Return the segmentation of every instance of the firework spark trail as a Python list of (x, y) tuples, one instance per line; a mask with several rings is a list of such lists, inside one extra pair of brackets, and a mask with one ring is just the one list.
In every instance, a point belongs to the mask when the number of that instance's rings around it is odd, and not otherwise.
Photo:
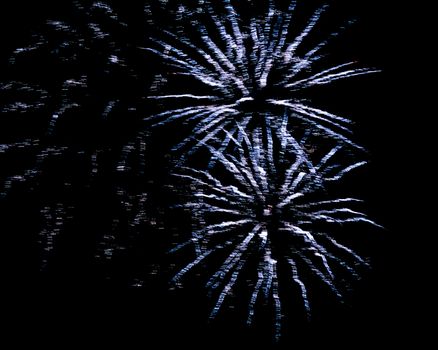
[(299, 278), (297, 269), (296, 264), (293, 259), (288, 259), (288, 262), (291, 268), (292, 272), (293, 280), (299, 287), (301, 291), (301, 295), (303, 302), (306, 314), (307, 319), (310, 320), (311, 314), (310, 306), (309, 301), (307, 295), (307, 290), (303, 282)]
[[(328, 6), (317, 9), (297, 38), (292, 38), (289, 33), (293, 22), (292, 19), (297, 7), (296, 1), (291, 1), (285, 13), (277, 9), (273, 1), (269, 1), (269, 7), (266, 15), (259, 18), (252, 18), (248, 24), (243, 23), (231, 0), (223, 0), (219, 6), (223, 7), (225, 14), (220, 13), (208, 0), (205, 4), (206, 11), (211, 19), (211, 29), (200, 19), (192, 19), (191, 25), (195, 34), (190, 38), (175, 34), (168, 30), (163, 31), (164, 39), (151, 38), (151, 46), (144, 49), (158, 56), (171, 67), (175, 67), (177, 74), (189, 75), (206, 85), (205, 90), (211, 92), (206, 95), (185, 92), (159, 95), (150, 97), (156, 100), (188, 100), (193, 101), (192, 111), (200, 112), (198, 108), (207, 108), (203, 112), (212, 114), (224, 108), (229, 108), (231, 113), (226, 115), (215, 116), (214, 131), (206, 127), (194, 127), (202, 141), (197, 140), (193, 135), (184, 140), (183, 145), (197, 141), (197, 145), (184, 151), (191, 155), (203, 144), (214, 144), (218, 141), (222, 146), (222, 150), (226, 150), (230, 140), (230, 135), (237, 133), (235, 125), (243, 115), (250, 120), (244, 121), (265, 129), (281, 128), (279, 121), (268, 122), (268, 113), (263, 113), (264, 122), (258, 121), (260, 113), (250, 112), (241, 113), (249, 103), (261, 103), (269, 110), (268, 105), (283, 107), (290, 116), (285, 128), (289, 134), (296, 123), (310, 124), (319, 130), (322, 134), (352, 147), (362, 150), (364, 149), (350, 140), (349, 120), (317, 108), (302, 104), (292, 96), (295, 91), (304, 90), (317, 85), (325, 85), (339, 80), (379, 72), (375, 69), (361, 68), (352, 68), (356, 62), (343, 63), (326, 68), (309, 76), (297, 79), (297, 74), (308, 69), (323, 56), (315, 56), (329, 41), (322, 41), (302, 57), (297, 52), (315, 29)], [(156, 118), (162, 118), (160, 125), (187, 118), (191, 115), (189, 106), (179, 114), (162, 112), (146, 119), (151, 122)], [(279, 99), (270, 91), (271, 85), (283, 90), (282, 94), (290, 94), (290, 99)], [(274, 72), (285, 68), (289, 73), (280, 78), (274, 78)], [(211, 105), (198, 106), (195, 101), (210, 101)], [(269, 97), (265, 99), (258, 97), (262, 92), (266, 92)], [(335, 37), (340, 33), (336, 32), (329, 37)], [(202, 118), (197, 123), (205, 123)]]
[(261, 227), (261, 225), (257, 225), (245, 238), (242, 243), (237, 246), (236, 248), (228, 257), (224, 262), (222, 266), (210, 279), (207, 283), (206, 286), (210, 288), (215, 289), (220, 285), (221, 280), (225, 278), (225, 277), (234, 267), (239, 261), (245, 261), (241, 259), (243, 254), (247, 249), (249, 244), (255, 235), (257, 234)]
[[(311, 300), (312, 296), (299, 276), (303, 274), (319, 281), (341, 301), (345, 290), (349, 285), (347, 281), (342, 282), (336, 276), (341, 270), (353, 280), (360, 278), (357, 267), (365, 268), (369, 265), (356, 252), (333, 238), (328, 231), (323, 231), (314, 224), (321, 221), (327, 224), (361, 222), (376, 225), (361, 212), (348, 206), (361, 201), (353, 198), (324, 199), (325, 183), (334, 178), (339, 179), (357, 166), (335, 164), (341, 145), (332, 148), (310, 167), (306, 158), (287, 145), (293, 141), (288, 138), (278, 140), (276, 134), (261, 135), (258, 129), (251, 132), (242, 130), (243, 136), (240, 151), (235, 155), (220, 152), (212, 146), (207, 147), (217, 159), (217, 165), (204, 171), (185, 167), (174, 173), (175, 177), (190, 183), (193, 199), (180, 206), (190, 208), (194, 220), (204, 223), (192, 233), (192, 237), (172, 250), (193, 246), (194, 241), (205, 249), (190, 263), (176, 274), (178, 280), (202, 260), (204, 269), (215, 264), (209, 259), (211, 250), (218, 248), (230, 250), (226, 258), (212, 274), (206, 284), (211, 296), (217, 295), (210, 317), (216, 318), (242, 273), (247, 279), (252, 273), (246, 269), (250, 262), (257, 262), (258, 270), (249, 302), (247, 324), (253, 323), (256, 304), (261, 294), (264, 300), (272, 299), (275, 314), (274, 337), (279, 338), (283, 312), (281, 306), (282, 295), (278, 285), (293, 283), (299, 288), (306, 318), (310, 318)], [(221, 216), (220, 222), (210, 221), (209, 216), (220, 211)], [(285, 264), (289, 267), (290, 275), (286, 277), (278, 267)], [(286, 154), (282, 157), (273, 157), (278, 151), (277, 147), (284, 148)], [(223, 172), (231, 176), (231, 180), (222, 180)], [(196, 199), (201, 197), (203, 201), (199, 204)], [(220, 239), (226, 244), (217, 244)], [(313, 197), (319, 193), (321, 199)], [(345, 255), (337, 255), (340, 250)], [(218, 173), (217, 167), (223, 167)]]

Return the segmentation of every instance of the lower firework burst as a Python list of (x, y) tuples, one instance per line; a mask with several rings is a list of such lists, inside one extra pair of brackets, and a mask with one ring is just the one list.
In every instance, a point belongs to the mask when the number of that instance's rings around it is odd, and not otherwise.
[[(248, 326), (253, 322), (256, 305), (261, 302), (272, 303), (275, 313), (275, 339), (279, 339), (283, 314), (282, 301), (283, 284), (294, 284), (301, 297), (305, 316), (310, 317), (312, 292), (308, 291), (305, 281), (311, 280), (316, 281), (340, 300), (349, 284), (345, 282), (347, 276), (353, 279), (358, 278), (360, 267), (367, 267), (367, 262), (354, 251), (342, 243), (333, 232), (338, 230), (330, 226), (354, 223), (376, 224), (355, 208), (361, 201), (354, 198), (332, 198), (327, 193), (328, 184), (339, 180), (351, 170), (366, 162), (359, 162), (345, 166), (335, 162), (336, 156), (341, 147), (337, 145), (313, 164), (289, 139), (281, 141), (278, 135), (264, 134), (259, 129), (250, 134), (241, 129), (243, 147), (237, 149), (235, 154), (225, 154), (212, 147), (208, 147), (212, 157), (217, 158), (217, 166), (206, 170), (197, 170), (189, 167), (181, 168), (174, 176), (190, 183), (191, 198), (179, 206), (191, 211), (194, 225), (190, 238), (174, 247), (170, 252), (175, 252), (192, 247), (195, 253), (193, 260), (178, 271), (171, 281), (178, 286), (191, 271), (202, 267), (213, 271), (205, 284), (209, 293), (217, 299), (209, 317), (215, 318), (241, 279), (252, 288), (248, 302), (247, 321)], [(275, 149), (278, 143), (281, 150)]]

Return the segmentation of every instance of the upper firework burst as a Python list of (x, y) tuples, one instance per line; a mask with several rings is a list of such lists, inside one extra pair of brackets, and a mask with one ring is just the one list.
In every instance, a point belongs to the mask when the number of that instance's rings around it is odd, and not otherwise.
[[(355, 68), (355, 62), (348, 62), (316, 69), (316, 64), (323, 56), (321, 52), (331, 38), (339, 33), (332, 33), (328, 39), (313, 45), (306, 45), (309, 49), (302, 49), (326, 9), (326, 5), (317, 9), (298, 34), (290, 34), (297, 31), (294, 26), (300, 26), (294, 17), (296, 6), (295, 0), (283, 11), (276, 7), (273, 1), (269, 1), (267, 13), (246, 19), (237, 12), (231, 0), (222, 0), (219, 5), (204, 0), (200, 13), (191, 12), (183, 7), (179, 8), (190, 20), (177, 31), (162, 30), (158, 38), (151, 38), (151, 46), (145, 49), (157, 55), (172, 69), (168, 77), (170, 83), (156, 95), (148, 98), (162, 102), (164, 110), (147, 119), (158, 125), (180, 120), (194, 124), (192, 136), (175, 148), (181, 148), (196, 139), (199, 146), (218, 137), (223, 140), (225, 147), (229, 144), (223, 130), (237, 132), (236, 121), (251, 127), (265, 127), (266, 110), (283, 116), (285, 109), (291, 116), (288, 128), (293, 136), (293, 130), (302, 126), (309, 126), (320, 135), (356, 148), (361, 148), (349, 139), (349, 120), (311, 105), (310, 96), (303, 93), (312, 87), (329, 84), (335, 81), (377, 72), (373, 69)], [(274, 120), (270, 127), (280, 126), (281, 122)], [(197, 146), (190, 146), (189, 152), (196, 150)], [(255, 6), (251, 0), (246, 5)], [(186, 82), (187, 77), (193, 81)]]

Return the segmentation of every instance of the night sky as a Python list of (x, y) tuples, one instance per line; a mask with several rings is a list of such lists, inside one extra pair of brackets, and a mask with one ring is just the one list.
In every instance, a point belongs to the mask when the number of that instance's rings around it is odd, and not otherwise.
[[(0, 143), (20, 142), (30, 138), (45, 138), (44, 142), (67, 146), (67, 152), (44, 166), (42, 179), (32, 191), (25, 183), (15, 186), (9, 195), (0, 199), (2, 254), (6, 259), (2, 279), (9, 293), (2, 299), (7, 309), (5, 321), (18, 342), (28, 339), (63, 346), (77, 341), (83, 346), (119, 343), (127, 349), (134, 344), (145, 348), (187, 346), (207, 348), (215, 346), (251, 348), (255, 346), (273, 348), (269, 316), (248, 329), (240, 319), (227, 316), (208, 324), (210, 303), (204, 292), (192, 285), (178, 290), (169, 289), (171, 258), (167, 255), (172, 233), (190, 228), (184, 217), (175, 216), (168, 208), (174, 197), (169, 188), (168, 150), (180, 129), (162, 128), (147, 135), (146, 165), (135, 162), (134, 174), (119, 176), (110, 170), (124, 144), (139, 131), (142, 118), (155, 108), (142, 99), (161, 67), (156, 61), (134, 47), (143, 46), (147, 36), (154, 31), (143, 18), (143, 1), (108, 1), (128, 28), (112, 28), (126, 58), (127, 71), (114, 69), (107, 74), (101, 67), (100, 57), (91, 52), (76, 66), (47, 61), (45, 56), (24, 60), (14, 68), (7, 62), (13, 50), (19, 47), (49, 19), (60, 18), (75, 20), (69, 8), (54, 1), (31, 2), (18, 0), (8, 5), (3, 4), (0, 13), (0, 30), (2, 41), (0, 81), (23, 80), (41, 83), (55, 92), (63, 78), (84, 68), (92, 78), (86, 97), (78, 95), (84, 103), (80, 110), (68, 115), (56, 134), (47, 136), (48, 110), (25, 113), (0, 113)], [(415, 74), (407, 67), (412, 66), (416, 43), (411, 10), (393, 1), (339, 1), (334, 1), (328, 22), (334, 21), (333, 29), (344, 20), (355, 17), (358, 22), (330, 46), (331, 59), (357, 59), (362, 66), (379, 68), (383, 73), (342, 83), (314, 97), (326, 106), (354, 120), (354, 138), (368, 150), (369, 164), (363, 172), (347, 179), (345, 188), (364, 200), (367, 215), (386, 229), (357, 232), (368, 235), (361, 247), (371, 259), (373, 267), (355, 287), (348, 299), (349, 306), (320, 305), (320, 311), (311, 323), (296, 322), (289, 325), (280, 346), (299, 349), (311, 346), (332, 346), (353, 348), (357, 346), (387, 346), (413, 339), (421, 341), (413, 326), (419, 318), (417, 309), (428, 307), (426, 301), (414, 302), (418, 295), (420, 238), (425, 234), (409, 222), (414, 216), (411, 206), (416, 192), (414, 147), (409, 135), (416, 134), (415, 118), (409, 85), (414, 86)], [(66, 201), (71, 217), (44, 269), (41, 264), (44, 257), (38, 242), (40, 207), (59, 198)], [(129, 232), (116, 195), (118, 186), (126, 186), (129, 193), (148, 192), (145, 204), (146, 216), (136, 233)], [(110, 217), (120, 217), (119, 235), (114, 244), (123, 246), (109, 263), (103, 258), (95, 259), (102, 236), (112, 229)], [(0, 182), (16, 169), (24, 169), (33, 162), (34, 153), (25, 151), (10, 155), (0, 154)], [(122, 101), (111, 117), (103, 121), (98, 116), (99, 107), (112, 98)], [(95, 178), (88, 178), (90, 166), (85, 159), (95, 149), (109, 150), (98, 155), (99, 169)], [(74, 183), (68, 192), (56, 184), (67, 177)], [(155, 18), (163, 27), (169, 18)], [(1, 94), (1, 107), (9, 97)], [(314, 8), (318, 1), (311, 1), (308, 8)], [(415, 46), (405, 49), (406, 40)]]

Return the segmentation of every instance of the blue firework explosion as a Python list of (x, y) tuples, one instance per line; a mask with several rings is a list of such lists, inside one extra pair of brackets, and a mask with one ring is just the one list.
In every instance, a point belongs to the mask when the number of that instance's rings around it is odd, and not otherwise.
[[(377, 225), (354, 207), (361, 201), (355, 198), (332, 198), (327, 193), (327, 184), (338, 181), (345, 175), (366, 162), (358, 162), (344, 166), (335, 159), (342, 146), (337, 145), (315, 163), (310, 162), (298, 146), (283, 134), (261, 134), (259, 130), (249, 133), (241, 128), (239, 132), (243, 140), (242, 145), (231, 136), (231, 141), (240, 146), (238, 155), (226, 154), (209, 145), (210, 154), (218, 160), (214, 168), (201, 170), (188, 167), (181, 168), (173, 175), (188, 182), (191, 190), (190, 200), (180, 206), (190, 210), (194, 223), (191, 238), (175, 246), (172, 253), (183, 249), (194, 249), (195, 258), (175, 275), (172, 281), (179, 285), (190, 271), (200, 265), (208, 266), (207, 271), (214, 270), (205, 286), (217, 298), (211, 314), (212, 319), (218, 314), (227, 297), (231, 295), (240, 275), (248, 284), (250, 280), (253, 288), (248, 304), (248, 324), (252, 323), (256, 303), (260, 300), (272, 300), (275, 310), (275, 338), (279, 338), (282, 316), (281, 301), (283, 297), (280, 283), (295, 283), (299, 288), (305, 312), (309, 318), (311, 305), (305, 283), (299, 277), (303, 275), (315, 277), (338, 298), (342, 298), (343, 278), (337, 278), (334, 269), (342, 270), (353, 278), (359, 278), (357, 267), (367, 266), (366, 261), (351, 249), (336, 240), (331, 233), (330, 226), (361, 222)], [(276, 139), (281, 141), (278, 149), (274, 146)], [(256, 267), (256, 271), (247, 271), (252, 268)]]
[[(227, 132), (234, 136), (237, 132), (236, 119), (248, 128), (261, 127), (278, 127), (282, 124), (277, 119), (267, 120), (267, 111), (282, 116), (285, 109), (291, 117), (287, 127), (292, 138), (296, 128), (309, 126), (323, 138), (330, 138), (353, 148), (363, 149), (350, 139), (350, 120), (316, 107), (312, 105), (310, 88), (330, 84), (336, 81), (377, 72), (377, 69), (355, 68), (357, 62), (347, 62), (316, 70), (325, 56), (321, 52), (338, 33), (331, 34), (328, 39), (302, 50), (304, 43), (315, 29), (327, 6), (318, 8), (298, 35), (290, 34), (295, 23), (294, 18), (297, 1), (292, 1), (287, 9), (282, 11), (273, 1), (269, 1), (267, 13), (261, 16), (255, 15), (248, 19), (242, 18), (229, 0), (224, 0), (218, 4), (203, 0), (199, 14), (184, 8), (188, 21), (175, 31), (162, 30), (159, 37), (151, 38), (151, 47), (145, 49), (160, 57), (171, 70), (168, 80), (175, 80), (174, 87), (163, 88), (161, 94), (147, 97), (162, 103), (163, 111), (145, 119), (155, 125), (162, 125), (180, 120), (193, 125), (191, 134), (173, 149), (185, 149), (185, 154), (192, 154), (205, 143), (221, 140), (221, 148), (225, 150), (231, 143)], [(247, 1), (249, 8), (256, 7), (252, 2)]]

